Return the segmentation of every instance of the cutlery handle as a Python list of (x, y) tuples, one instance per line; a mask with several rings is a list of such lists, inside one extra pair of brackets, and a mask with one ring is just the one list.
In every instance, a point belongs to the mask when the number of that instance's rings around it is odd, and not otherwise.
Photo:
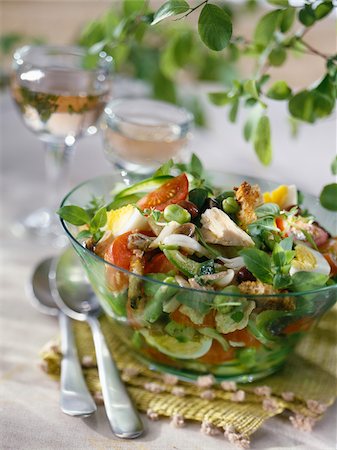
[(73, 416), (86, 416), (94, 413), (97, 409), (94, 401), (88, 389), (84, 379), (82, 369), (78, 357), (72, 327), (72, 322), (64, 313), (59, 312), (59, 320), (61, 336), (61, 347), (62, 355), (60, 388), (61, 386), (60, 402), (61, 410), (66, 414)]
[(92, 330), (96, 353), (97, 362), (104, 403), (107, 415), (112, 429), (115, 435), (121, 438), (135, 438), (141, 435), (143, 431), (143, 426), (139, 416), (130, 398), (125, 386), (120, 377), (119, 372), (113, 360), (108, 348), (98, 320), (94, 316), (87, 319)]

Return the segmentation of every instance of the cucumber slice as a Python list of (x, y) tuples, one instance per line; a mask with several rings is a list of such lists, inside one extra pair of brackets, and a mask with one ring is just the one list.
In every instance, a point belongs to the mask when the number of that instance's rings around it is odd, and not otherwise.
[(158, 177), (152, 177), (134, 184), (131, 186), (123, 190), (116, 195), (115, 200), (123, 198), (134, 194), (143, 193), (147, 193), (152, 191), (156, 189), (174, 177), (170, 176), (160, 176)]
[(195, 334), (192, 339), (187, 342), (181, 342), (177, 339), (167, 334), (155, 334), (146, 329), (144, 329), (139, 331), (144, 337), (148, 344), (168, 356), (181, 359), (193, 359), (198, 358), (206, 354), (210, 350), (212, 343), (212, 339), (208, 337), (199, 334)]
[(121, 198), (117, 198), (111, 202), (107, 205), (107, 211), (114, 210), (118, 209), (129, 204), (134, 204), (138, 202), (145, 194), (143, 191), (142, 193), (134, 194), (126, 196)]

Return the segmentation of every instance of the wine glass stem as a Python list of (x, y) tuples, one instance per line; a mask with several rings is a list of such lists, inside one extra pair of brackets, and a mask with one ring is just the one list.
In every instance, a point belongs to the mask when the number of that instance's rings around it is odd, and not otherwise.
[(68, 145), (63, 142), (48, 142), (44, 144), (45, 146), (45, 158), (46, 176), (47, 186), (46, 195), (47, 207), (51, 212), (55, 212), (67, 190), (69, 170), (69, 163), (73, 150), (73, 145)]

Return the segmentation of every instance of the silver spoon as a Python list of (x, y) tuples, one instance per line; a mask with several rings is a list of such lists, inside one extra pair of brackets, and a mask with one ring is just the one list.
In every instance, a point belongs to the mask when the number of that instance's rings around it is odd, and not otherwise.
[(112, 358), (101, 330), (98, 318), (102, 311), (99, 302), (92, 289), (79, 262), (79, 257), (69, 248), (53, 264), (49, 275), (50, 287), (56, 302), (62, 311), (70, 317), (76, 320), (87, 321), (92, 330), (96, 354), (99, 375), (105, 408), (112, 430), (117, 437), (130, 439), (139, 437), (143, 432), (143, 426), (139, 416), (120, 377), (117, 367)]
[(29, 293), (35, 307), (40, 311), (46, 314), (59, 317), (60, 330), (61, 336), (61, 349), (63, 356), (61, 364), (60, 397), (60, 406), (62, 411), (68, 415), (80, 417), (87, 416), (93, 413), (97, 410), (95, 403), (91, 396), (84, 379), (81, 366), (79, 362), (74, 339), (71, 321), (57, 306), (52, 296), (49, 285), (49, 274), (52, 264), (53, 259), (49, 258), (40, 262), (36, 267), (31, 277), (31, 282), (29, 286)]

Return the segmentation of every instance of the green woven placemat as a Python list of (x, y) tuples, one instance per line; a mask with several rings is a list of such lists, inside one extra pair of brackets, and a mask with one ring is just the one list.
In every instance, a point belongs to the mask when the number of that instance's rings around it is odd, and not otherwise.
[[(201, 422), (201, 431), (210, 435), (223, 433), (229, 441), (248, 449), (251, 435), (269, 418), (282, 413), (286, 410), (290, 412), (289, 418), (294, 427), (309, 431), (335, 400), (337, 392), (336, 353), (336, 338), (337, 308), (334, 308), (322, 318), (316, 326), (300, 343), (282, 370), (262, 380), (248, 384), (238, 384), (227, 382), (216, 384), (211, 376), (200, 377), (196, 383), (183, 382), (171, 375), (166, 375), (149, 369), (135, 359), (132, 354), (112, 331), (111, 323), (106, 318), (102, 318), (101, 324), (111, 352), (115, 359), (130, 393), (139, 410), (145, 412), (151, 419), (156, 420), (162, 416), (170, 417), (176, 427), (184, 426), (188, 420)], [(76, 322), (74, 327), (77, 346), (87, 384), (97, 403), (102, 403), (102, 397), (91, 334), (87, 324)], [(61, 355), (58, 342), (49, 342), (41, 352), (43, 369), (51, 376), (59, 378)]]

